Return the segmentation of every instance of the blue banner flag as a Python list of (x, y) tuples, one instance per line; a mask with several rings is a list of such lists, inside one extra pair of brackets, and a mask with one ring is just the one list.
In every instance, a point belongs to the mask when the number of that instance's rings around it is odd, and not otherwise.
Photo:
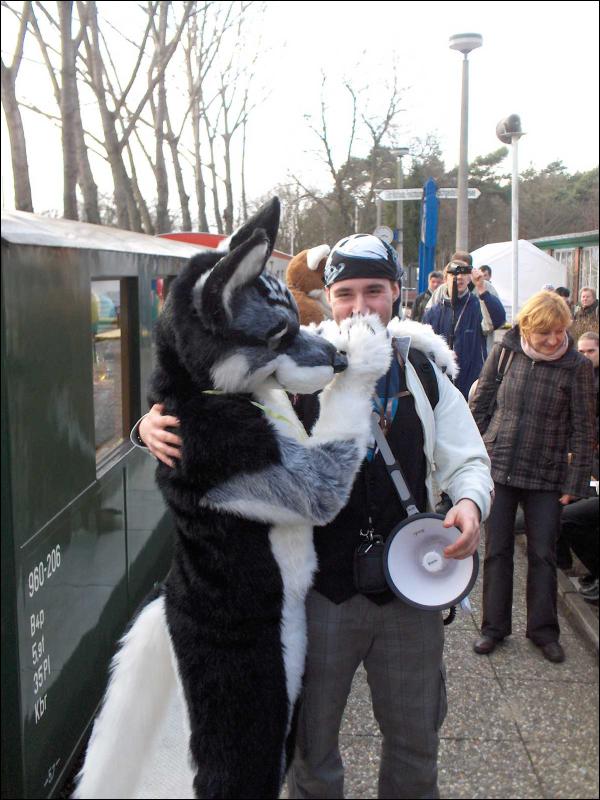
[(419, 273), (418, 288), (419, 294), (427, 289), (429, 273), (434, 270), (436, 244), (437, 240), (438, 219), (439, 201), (437, 197), (437, 185), (434, 179), (429, 178), (423, 186), (423, 198), (421, 204), (420, 223), (419, 258)]

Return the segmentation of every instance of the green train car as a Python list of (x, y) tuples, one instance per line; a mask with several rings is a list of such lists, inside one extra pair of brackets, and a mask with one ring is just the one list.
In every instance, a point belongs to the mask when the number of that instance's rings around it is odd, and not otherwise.
[(50, 798), (58, 795), (71, 771), (105, 688), (108, 664), (116, 642), (143, 597), (167, 572), (171, 556), (172, 522), (154, 482), (155, 459), (129, 443), (129, 430), (146, 407), (145, 390), (153, 364), (152, 327), (171, 281), (192, 254), (206, 248), (83, 223), (49, 219), (22, 212), (2, 212), (2, 657), (2, 798)]

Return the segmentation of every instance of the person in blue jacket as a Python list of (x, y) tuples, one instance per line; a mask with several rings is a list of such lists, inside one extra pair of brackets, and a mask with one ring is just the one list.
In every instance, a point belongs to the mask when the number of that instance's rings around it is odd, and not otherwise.
[[(445, 267), (446, 291), (439, 298), (426, 312), (423, 318), (423, 323), (431, 325), (435, 332), (443, 336), (456, 354), (460, 370), (455, 384), (467, 400), (471, 385), (477, 380), (487, 356), (486, 337), (482, 329), (483, 318), (481, 304), (485, 305), (495, 330), (506, 322), (505, 311), (501, 301), (488, 290), (482, 272), (465, 261), (453, 260)], [(472, 292), (468, 286), (472, 282)]]

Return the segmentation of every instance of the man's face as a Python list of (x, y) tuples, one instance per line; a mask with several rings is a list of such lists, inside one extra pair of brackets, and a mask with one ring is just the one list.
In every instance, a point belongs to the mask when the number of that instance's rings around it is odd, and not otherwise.
[(447, 272), (446, 279), (446, 283), (449, 295), (451, 295), (453, 282), (456, 278), (457, 288), (460, 295), (466, 290), (471, 279), (470, 274), (466, 274), (453, 275)]
[(355, 313), (365, 314), (372, 313), (378, 314), (383, 324), (387, 325), (391, 319), (393, 302), (398, 298), (400, 290), (398, 284), (387, 279), (379, 278), (354, 278), (336, 282), (327, 288), (327, 297), (332, 310), (334, 320), (338, 323)]
[(599, 347), (597, 341), (583, 338), (580, 338), (578, 342), (578, 351), (592, 362), (593, 366), (597, 369), (599, 366)]
[(491, 276), (489, 271), (484, 267), (483, 266), (480, 270), (483, 276), (486, 281), (490, 281), (491, 280)]
[(584, 307), (589, 307), (593, 305), (594, 301), (594, 297), (592, 292), (588, 290), (583, 290), (581, 293), (581, 305)]
[(436, 276), (430, 276), (428, 284), (429, 286), (429, 291), (433, 294), (437, 288), (442, 284), (442, 280)]

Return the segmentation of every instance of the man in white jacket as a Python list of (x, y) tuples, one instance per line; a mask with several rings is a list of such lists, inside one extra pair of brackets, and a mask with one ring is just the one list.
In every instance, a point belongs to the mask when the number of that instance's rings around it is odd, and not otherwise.
[[(447, 711), (443, 657), (443, 620), (440, 612), (409, 607), (387, 589), (366, 592), (354, 584), (353, 555), (367, 529), (384, 539), (406, 515), (378, 452), (366, 459), (356, 480), (348, 504), (333, 522), (314, 531), (319, 568), (314, 587), (307, 598), (308, 644), (304, 697), (299, 713), (297, 749), (289, 777), (290, 798), (343, 798), (343, 768), (338, 746), (339, 728), (354, 674), (362, 661), (367, 672), (375, 715), (383, 735), (379, 798), (438, 798), (437, 769), (439, 730)], [(352, 314), (377, 313), (392, 334), (396, 355), (387, 375), (379, 381), (375, 403), (381, 410), (386, 437), (421, 512), (435, 507), (435, 485), (447, 492), (454, 502), (444, 521), (447, 527), (456, 526), (462, 533), (443, 553), (448, 558), (466, 558), (474, 553), (479, 543), (481, 521), (489, 514), (492, 488), (489, 458), (464, 398), (448, 378), (457, 372), (453, 354), (431, 328), (411, 321), (391, 320), (393, 302), (399, 297), (401, 270), (392, 249), (372, 235), (354, 235), (340, 241), (332, 250), (325, 271), (326, 290), (337, 323)], [(168, 463), (178, 456), (179, 438), (164, 429), (177, 421), (155, 406), (140, 425), (139, 434), (157, 457)], [(296, 411), (308, 429), (318, 412), (318, 399), (312, 395), (296, 402)]]

